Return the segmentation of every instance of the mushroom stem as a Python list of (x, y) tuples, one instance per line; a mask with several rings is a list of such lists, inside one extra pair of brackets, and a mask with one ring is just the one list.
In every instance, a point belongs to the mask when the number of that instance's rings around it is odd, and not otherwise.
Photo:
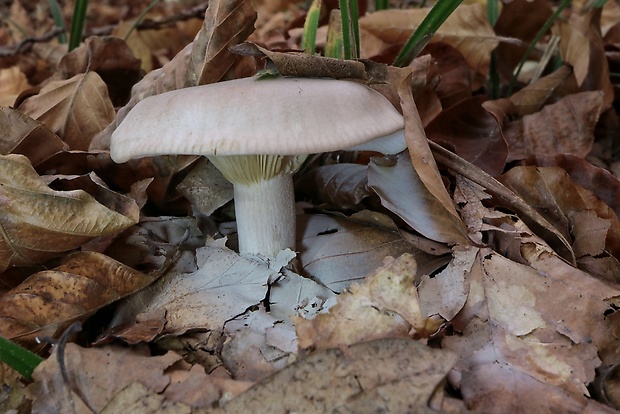
[(234, 199), (239, 241), (239, 252), (269, 256), (276, 256), (279, 251), (288, 248), (295, 251), (295, 215), (294, 190), (292, 174), (284, 172), (270, 179), (248, 184), (234, 183)]

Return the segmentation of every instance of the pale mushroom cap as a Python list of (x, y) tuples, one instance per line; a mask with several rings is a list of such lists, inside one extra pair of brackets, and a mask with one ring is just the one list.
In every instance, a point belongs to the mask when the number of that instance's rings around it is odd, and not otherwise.
[(261, 154), (294, 155), (333, 151), (354, 146), (378, 137), (385, 136), (403, 128), (403, 118), (387, 99), (379, 93), (359, 83), (329, 79), (295, 78), (247, 78), (171, 91), (144, 99), (132, 109), (111, 137), (111, 158), (118, 163), (139, 157), (170, 154), (199, 155), (238, 155)]

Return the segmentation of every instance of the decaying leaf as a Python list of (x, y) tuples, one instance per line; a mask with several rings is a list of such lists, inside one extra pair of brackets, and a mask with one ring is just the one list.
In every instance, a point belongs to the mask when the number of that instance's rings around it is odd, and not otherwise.
[[(155, 334), (181, 334), (193, 329), (210, 330), (222, 329), (226, 322), (242, 314), (249, 308), (258, 305), (265, 297), (268, 287), (267, 283), (270, 278), (275, 278), (278, 273), (258, 262), (244, 258), (224, 246), (224, 239), (208, 242), (206, 246), (196, 251), (196, 255), (186, 251), (177, 261), (174, 266), (153, 285), (138, 295), (131, 298), (130, 302), (117, 316), (117, 322), (132, 323), (134, 316), (140, 314), (140, 323), (147, 323), (152, 319), (159, 320), (165, 315), (165, 330)], [(131, 335), (131, 330), (124, 334)]]
[(369, 276), (360, 284), (354, 284), (337, 298), (337, 304), (330, 308), (329, 313), (317, 315), (313, 320), (307, 320), (298, 317), (294, 318), (300, 348), (322, 349), (350, 345), (358, 342), (384, 338), (407, 337), (416, 334), (422, 337), (429, 337), (439, 326), (422, 315), (415, 284), (417, 266), (412, 256), (404, 253), (399, 259), (386, 258), (384, 266), (376, 270), (374, 274)]
[(148, 285), (153, 281), (153, 277), (136, 271), (101, 254), (92, 252), (84, 253), (80, 252), (69, 256), (64, 263), (54, 269), (38, 272), (0, 298), (0, 336), (33, 346), (35, 337), (55, 337), (71, 323), (76, 320), (83, 320), (97, 310)]
[[(523, 255), (529, 265), (517, 264), (487, 249), (481, 249), (476, 257), (470, 257), (470, 270), (467, 274), (469, 289), (467, 302), (453, 321), (453, 325), (462, 335), (446, 337), (443, 342), (447, 348), (460, 354), (461, 358), (451, 379), (460, 389), (465, 400), (471, 408), (487, 412), (542, 411), (551, 412), (581, 412), (587, 404), (585, 386), (594, 378), (594, 368), (600, 364), (596, 351), (614, 341), (608, 333), (611, 327), (605, 317), (610, 299), (619, 295), (620, 291), (568, 265), (544, 246), (530, 243), (524, 245)], [(532, 398), (523, 399), (520, 395), (528, 395)]]
[(594, 130), (603, 106), (603, 96), (600, 91), (593, 92), (585, 92), (567, 96), (555, 104), (547, 105), (540, 111), (508, 124), (503, 132), (509, 147), (508, 161), (526, 158), (531, 155), (544, 154), (550, 155), (561, 154), (572, 154), (584, 158), (591, 150), (594, 139)]
[[(60, 366), (58, 352), (37, 367), (33, 375), (36, 382), (27, 389), (33, 400), (33, 411), (41, 414), (100, 412), (112, 398), (116, 394), (135, 381), (156, 392), (162, 392), (170, 383), (169, 377), (163, 372), (180, 359), (180, 356), (171, 352), (161, 356), (153, 356), (134, 350), (112, 346), (101, 348), (82, 348), (73, 344), (68, 344), (63, 350), (62, 358), (64, 367)], [(68, 378), (63, 378), (62, 368), (64, 368)]]
[(399, 413), (404, 412), (430, 413), (429, 402), (437, 387), (455, 361), (454, 354), (440, 350), (434, 350), (409, 339), (384, 339), (352, 345), (344, 350), (330, 349), (315, 353), (281, 370), (219, 408), (207, 412), (213, 414), (249, 412), (268, 412), (276, 414), (295, 412), (301, 413), (350, 412), (365, 414), (381, 412)]
[(29, 266), (42, 263), (80, 246), (93, 238), (114, 235), (136, 223), (138, 219), (138, 210), (137, 205), (128, 217), (106, 208), (85, 192), (80, 190), (62, 192), (50, 189), (33, 169), (26, 157), (19, 155), (0, 156), (0, 181), (1, 185), (0, 200), (0, 227), (2, 231), (0, 242), (0, 270), (3, 271), (10, 266)]

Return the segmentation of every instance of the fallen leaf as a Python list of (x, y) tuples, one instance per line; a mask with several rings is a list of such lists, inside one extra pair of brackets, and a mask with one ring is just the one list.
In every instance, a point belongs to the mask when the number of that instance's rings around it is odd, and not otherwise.
[(154, 278), (134, 270), (101, 254), (92, 252), (84, 253), (79, 252), (69, 256), (61, 265), (53, 269), (35, 273), (18, 286), (0, 297), (0, 335), (6, 338), (16, 340), (31, 347), (35, 346), (35, 337), (56, 337), (75, 320), (83, 321), (97, 310), (150, 284)]
[(499, 175), (503, 172), (508, 152), (508, 148), (502, 134), (502, 122), (486, 111), (482, 104), (487, 98), (483, 96), (465, 99), (445, 110), (440, 114), (426, 127), (425, 131), (428, 138), (442, 145), (447, 144), (447, 148), (452, 146), (457, 154), (483, 170), (493, 176)]
[[(452, 323), (463, 335), (445, 337), (443, 341), (445, 347), (462, 355), (450, 380), (459, 388), (469, 407), (486, 412), (526, 411), (531, 412), (581, 412), (588, 403), (585, 397), (587, 384), (594, 378), (594, 368), (601, 364), (596, 351), (614, 341), (608, 334), (610, 328), (604, 315), (609, 306), (608, 300), (619, 295), (619, 291), (567, 264), (541, 245), (530, 243), (523, 245), (526, 265), (515, 263), (487, 249), (480, 250), (467, 274), (469, 290), (467, 303)], [(521, 395), (532, 396), (525, 399)]]
[[(404, 240), (395, 227), (391, 228), (383, 225), (362, 220), (361, 216), (354, 216), (347, 218), (332, 217), (323, 215), (307, 215), (298, 218), (298, 243), (303, 275), (311, 278), (322, 285), (335, 292), (340, 292), (353, 282), (358, 282), (380, 266), (387, 255), (397, 257), (405, 253), (412, 254), (424, 267), (436, 258), (422, 252)], [(314, 298), (305, 298), (312, 302)]]
[[(60, 366), (58, 352), (38, 366), (33, 375), (36, 382), (29, 386), (28, 391), (33, 400), (33, 411), (42, 414), (50, 413), (73, 412), (79, 413), (100, 412), (116, 394), (134, 382), (139, 382), (151, 390), (160, 393), (170, 384), (170, 378), (163, 372), (181, 358), (177, 355), (171, 352), (161, 356), (153, 356), (117, 346), (109, 346), (102, 348), (81, 348), (74, 344), (68, 343), (62, 355), (63, 367)], [(64, 379), (63, 368), (68, 376)]]
[(361, 414), (383, 412), (397, 413), (402, 412), (431, 413), (428, 402), (447, 372), (455, 361), (454, 355), (445, 351), (432, 349), (409, 339), (385, 339), (352, 345), (345, 350), (333, 349), (317, 352), (296, 362), (257, 384), (218, 409), (207, 411), (213, 414), (248, 412), (269, 412), (274, 414), (295, 412), (306, 413), (331, 412), (353, 412)]
[(416, 333), (425, 339), (439, 327), (423, 316), (418, 301), (417, 289), (415, 283), (417, 265), (411, 255), (405, 254), (397, 259), (386, 258), (383, 266), (370, 275), (360, 284), (354, 284), (337, 298), (337, 303), (325, 314), (320, 314), (310, 321), (296, 316), (294, 321), (300, 348), (305, 349), (323, 349), (350, 345), (358, 342), (386, 338), (406, 338)]
[(56, 135), (42, 122), (36, 121), (24, 114), (14, 109), (8, 108), (0, 108), (0, 154), (5, 155), (12, 153), (26, 155), (34, 167), (51, 157), (54, 154), (68, 148), (66, 144)]
[(583, 158), (590, 152), (594, 138), (594, 129), (603, 108), (603, 94), (597, 91), (569, 95), (555, 103), (544, 107), (540, 112), (525, 116), (521, 119), (507, 124), (504, 130), (504, 136), (508, 144), (509, 152), (507, 162), (525, 158), (531, 155), (544, 154), (550, 155), (563, 154), (572, 154)]
[(0, 272), (11, 266), (29, 266), (43, 263), (66, 252), (76, 248), (97, 237), (112, 236), (138, 222), (137, 209), (128, 217), (106, 208), (85, 192), (80, 190), (62, 192), (53, 190), (46, 186), (25, 157), (21, 155), (0, 156), (0, 181), (2, 188), (0, 195), (0, 226), (2, 230), (2, 238), (0, 242)]
[(90, 71), (84, 74), (78, 74), (67, 80), (53, 81), (45, 85), (37, 95), (29, 98), (20, 105), (18, 109), (31, 117), (44, 123), (57, 134), (74, 150), (87, 150), (93, 137), (107, 126), (115, 117), (114, 109), (108, 94), (108, 90), (106, 85), (97, 73)]

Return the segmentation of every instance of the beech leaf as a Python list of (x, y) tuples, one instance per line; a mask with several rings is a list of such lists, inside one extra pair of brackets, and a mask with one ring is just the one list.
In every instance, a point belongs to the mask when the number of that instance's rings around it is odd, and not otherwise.
[(78, 247), (94, 238), (113, 235), (135, 224), (138, 219), (138, 207), (131, 209), (131, 216), (127, 217), (101, 205), (91, 196), (82, 190), (64, 191), (55, 191), (49, 188), (34, 170), (26, 157), (19, 155), (0, 156), (0, 227), (2, 234), (0, 241), (0, 272), (11, 266), (29, 266), (42, 263)]

